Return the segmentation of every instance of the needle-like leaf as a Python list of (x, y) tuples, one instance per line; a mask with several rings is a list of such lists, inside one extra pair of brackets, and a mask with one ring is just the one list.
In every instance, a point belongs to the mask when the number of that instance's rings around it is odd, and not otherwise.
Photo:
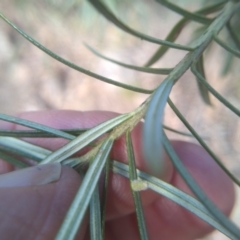
[(214, 37), (214, 40), (222, 47), (229, 52), (230, 52), (235, 56), (239, 58), (240, 58), (240, 51), (237, 50), (232, 47), (231, 47), (225, 43), (218, 37), (217, 36), (216, 34)]
[(91, 47), (87, 44), (84, 45), (92, 52), (96, 55), (100, 57), (113, 63), (117, 64), (126, 68), (127, 68), (139, 71), (153, 74), (157, 74), (168, 75), (172, 70), (172, 68), (154, 68), (142, 67), (126, 64), (122, 62), (118, 61), (115, 60), (105, 56), (101, 54), (97, 51)]
[(0, 158), (9, 163), (13, 165), (18, 168), (24, 168), (28, 166), (29, 165), (25, 163), (10, 155), (2, 151), (0, 151)]
[(134, 152), (133, 149), (131, 137), (131, 133), (128, 131), (127, 130), (126, 137), (126, 141), (127, 153), (129, 164), (129, 176), (131, 185), (132, 193), (135, 205), (136, 214), (137, 218), (138, 226), (140, 237), (141, 240), (146, 240), (148, 239), (148, 235), (144, 217), (144, 213), (143, 211), (141, 198), (139, 192), (134, 189), (132, 185), (134, 182), (138, 182), (139, 186), (143, 181), (142, 181), (138, 179), (135, 162)]
[(109, 174), (111, 169), (110, 168), (110, 159), (107, 159), (107, 161), (105, 167), (105, 171), (104, 184), (102, 194), (102, 202), (101, 209), (102, 217), (101, 215), (102, 225), (101, 223), (102, 231), (102, 239), (105, 239), (105, 228), (106, 216), (107, 200), (107, 195), (109, 183)]
[(152, 94), (145, 118), (145, 123), (143, 131), (143, 139), (144, 137), (143, 146), (144, 152), (147, 165), (151, 169), (153, 173), (164, 171), (163, 162), (164, 161), (160, 161), (161, 157), (162, 131), (162, 123), (164, 108), (168, 97), (172, 87), (175, 82), (185, 73), (195, 60), (199, 58), (212, 40), (214, 34), (219, 32), (224, 26), (228, 21), (237, 9), (240, 8), (240, 3), (228, 2), (225, 6), (221, 14), (214, 20), (205, 33), (195, 44), (197, 46), (195, 50), (187, 54), (177, 65), (159, 86), (156, 91)]
[[(1, 130), (0, 128), (0, 136), (10, 137), (25, 138), (51, 138), (62, 138), (69, 139), (69, 136), (59, 135), (57, 134), (53, 135), (53, 133), (45, 132), (44, 132), (40, 130)], [(58, 130), (69, 134), (73, 136), (77, 136), (82, 134), (83, 133), (89, 129), (85, 128), (83, 129), (56, 129)], [(55, 128), (54, 130), (56, 130)], [(72, 140), (72, 137), (71, 138)]]
[(115, 127), (128, 119), (132, 117), (132, 113), (128, 113), (130, 114), (124, 114), (116, 117), (100, 124), (85, 132), (81, 135), (77, 137), (76, 138), (57, 150), (46, 157), (40, 164), (43, 164), (55, 162), (60, 162), (64, 160), (73, 154), (80, 150), (99, 137)]
[(113, 80), (102, 76), (85, 69), (71, 62), (70, 62), (56, 54), (51, 51), (35, 40), (15, 25), (9, 20), (1, 13), (0, 12), (0, 17), (18, 32), (26, 39), (34, 45), (53, 58), (60, 62), (69, 67), (85, 74), (92, 77), (100, 80), (107, 83), (120, 87), (133, 91), (148, 94), (152, 93), (152, 90), (148, 90), (136, 87)]
[(210, 24), (213, 20), (206, 17), (197, 13), (193, 13), (186, 10), (182, 8), (181, 8), (174, 4), (166, 0), (156, 0), (157, 2), (174, 11), (175, 12), (180, 14), (186, 18), (187, 18), (194, 21), (204, 24)]
[[(182, 18), (172, 29), (168, 35), (165, 40), (168, 41), (174, 42), (180, 34), (186, 25), (187, 24), (190, 22), (190, 19), (186, 18)], [(162, 45), (164, 46), (160, 46), (150, 59), (143, 65), (146, 67), (148, 67), (152, 65), (160, 59), (169, 49), (169, 48), (170, 47)], [(223, 1), (204, 8), (197, 11), (194, 13), (201, 14), (209, 14), (218, 11), (223, 5), (226, 1)]]
[[(236, 114), (240, 117), (240, 111), (213, 89), (210, 84), (206, 82), (203, 65), (203, 53), (213, 39), (230, 53), (239, 58), (240, 54), (240, 41), (230, 24), (232, 16), (239, 14), (240, 0), (222, 1), (193, 13), (181, 8), (167, 0), (155, 0), (175, 12), (184, 16), (170, 32), (164, 41), (137, 31), (131, 28), (116, 17), (102, 0), (88, 0), (98, 11), (119, 28), (130, 34), (150, 42), (162, 45), (146, 64), (144, 68), (128, 64), (106, 57), (90, 48), (95, 54), (107, 60), (127, 68), (148, 73), (169, 75), (157, 89), (151, 90), (144, 89), (118, 82), (89, 71), (57, 55), (36, 41), (16, 26), (0, 13), (0, 17), (29, 41), (56, 60), (76, 70), (105, 82), (133, 91), (152, 95), (141, 105), (142, 109), (139, 115), (132, 113), (119, 116), (86, 131), (79, 130), (59, 130), (21, 119), (15, 118), (5, 115), (0, 115), (0, 119), (22, 125), (37, 130), (0, 130), (0, 157), (19, 167), (25, 167), (25, 164), (20, 163), (14, 156), (32, 159), (42, 164), (57, 161), (69, 165), (74, 166), (82, 162), (86, 160), (90, 165), (70, 209), (56, 238), (57, 240), (74, 239), (77, 231), (86, 213), (87, 209), (90, 205), (90, 230), (92, 239), (104, 239), (106, 196), (110, 161), (108, 164), (109, 153), (112, 147), (114, 139), (126, 133), (126, 144), (129, 161), (129, 167), (121, 163), (113, 161), (112, 166), (114, 172), (130, 178), (136, 210), (141, 239), (147, 239), (147, 233), (139, 191), (148, 188), (168, 198), (189, 210), (225, 234), (231, 239), (238, 240), (240, 235), (240, 230), (223, 215), (205, 195), (184, 167), (171, 146), (162, 128), (180, 133), (179, 132), (163, 125), (162, 122), (165, 105), (174, 84), (190, 67), (198, 80), (200, 91), (206, 103), (210, 104), (209, 91)], [(200, 201), (197, 200), (168, 184), (143, 172), (136, 170), (132, 145), (130, 131), (144, 115), (146, 111), (143, 134), (144, 140), (144, 150), (149, 168), (156, 174), (165, 169), (161, 156), (161, 149), (162, 143), (176, 168)], [(199, 22), (206, 25), (206, 31), (190, 46), (182, 46), (174, 42), (187, 24), (192, 21)], [(22, 140), (11, 138), (12, 137), (61, 137), (72, 141), (55, 152), (27, 143)], [(182, 61), (173, 69), (150, 68), (150, 66), (163, 56), (169, 48), (179, 49), (189, 51)], [(185, 119), (169, 99), (168, 103), (192, 134), (227, 174), (240, 186), (240, 181), (232, 175)], [(103, 204), (101, 208), (97, 183), (105, 165), (107, 170), (104, 191)], [(230, 47), (217, 37), (218, 32), (226, 26), (230, 37), (237, 46)], [(95, 147), (85, 154), (80, 161), (75, 159), (68, 159), (72, 154), (89, 145), (95, 143)], [(206, 16), (210, 13), (218, 17), (210, 19)], [(216, 14), (222, 7), (222, 12), (217, 16)]]
[(239, 186), (240, 186), (240, 181), (226, 168), (222, 162), (213, 152), (203, 140), (197, 133), (193, 128), (183, 116), (173, 103), (169, 97), (168, 102), (169, 105), (178, 117), (183, 123), (186, 127), (198, 141), (202, 146), (209, 154), (214, 160), (233, 181)]
[(158, 39), (139, 32), (135, 30), (132, 29), (115, 17), (113, 13), (110, 10), (102, 1), (98, 0), (88, 0), (101, 14), (114, 24), (124, 31), (135, 36), (150, 42), (154, 43), (168, 46), (172, 48), (189, 51), (193, 50), (193, 48), (176, 44), (171, 42)]
[(102, 232), (101, 221), (101, 215), (100, 202), (99, 191), (98, 186), (96, 186), (91, 198), (90, 205), (90, 220), (89, 218), (90, 226), (90, 234), (91, 240), (102, 240), (102, 235), (103, 237), (101, 230)]
[(169, 131), (179, 134), (185, 136), (192, 137), (194, 136), (190, 133), (188, 133), (177, 130), (165, 125), (163, 125), (163, 128)]
[[(207, 210), (203, 204), (194, 198), (178, 189), (171, 185), (142, 171), (137, 170), (138, 177), (144, 181), (148, 182), (148, 188), (151, 189), (161, 195), (166, 197), (174, 202), (175, 202), (196, 215), (223, 233), (231, 239), (238, 240), (237, 238), (212, 216), (210, 212)], [(112, 161), (112, 168), (115, 173), (120, 174), (125, 177), (129, 178), (129, 168), (127, 165), (117, 161)]]
[(0, 149), (4, 150), (4, 151), (30, 159), (34, 160), (38, 162), (45, 158), (45, 157), (51, 153), (52, 152), (48, 150), (32, 144), (16, 138), (8, 137), (0, 137)]
[[(168, 35), (165, 39), (166, 41), (170, 41), (174, 42), (180, 34), (181, 32), (184, 28), (188, 22), (188, 19), (184, 18), (183, 18), (174, 26)], [(166, 52), (170, 49), (169, 47), (165, 45), (160, 45), (156, 51), (144, 65), (144, 67), (149, 67), (155, 63), (162, 57), (163, 57)]]
[(213, 88), (211, 86), (203, 77), (198, 71), (195, 65), (193, 65), (191, 69), (193, 73), (197, 76), (198, 81), (200, 81), (214, 96), (228, 108), (237, 115), (240, 116), (240, 110), (239, 110), (235, 107), (223, 97)]
[(146, 162), (149, 169), (154, 173), (164, 172), (165, 168), (164, 163), (162, 159), (162, 151), (161, 147), (162, 137), (162, 125), (164, 110), (169, 94), (174, 83), (170, 81), (169, 82), (167, 78), (160, 86), (153, 95), (149, 104), (145, 117), (145, 125), (143, 131), (143, 140), (144, 138), (143, 146)]
[(55, 136), (66, 138), (71, 140), (75, 138), (76, 137), (72, 135), (61, 131), (57, 129), (49, 127), (45, 125), (37, 123), (31, 121), (16, 117), (7, 115), (5, 114), (0, 114), (0, 120), (2, 120), (20, 125), (28, 127), (34, 129), (39, 130), (41, 131), (52, 135)]
[[(203, 100), (206, 104), (211, 105), (210, 96), (209, 98), (209, 93), (208, 89), (198, 80), (198, 77), (197, 75), (196, 77), (198, 81), (197, 82), (198, 88), (202, 97)], [(202, 54), (196, 63), (194, 67), (195, 67), (201, 76), (202, 76), (206, 79), (205, 75), (203, 59), (203, 55)]]
[(55, 240), (73, 240), (85, 215), (86, 210), (93, 195), (93, 193), (98, 183), (99, 179), (107, 160), (108, 156), (113, 144), (113, 139), (106, 139), (100, 148), (95, 158), (91, 164), (89, 168), (73, 201), (68, 212), (58, 233)]
[(240, 229), (225, 216), (216, 206), (207, 196), (202, 190), (187, 170), (177, 155), (170, 142), (166, 136), (167, 135), (163, 134), (163, 145), (173, 164), (178, 171), (181, 176), (192, 191), (199, 200), (206, 208), (219, 223), (229, 232), (234, 236), (234, 239), (239, 239), (240, 233)]
[(235, 44), (236, 48), (237, 46), (238, 51), (240, 51), (240, 40), (236, 33), (237, 31), (235, 32), (231, 25), (230, 20), (226, 25), (228, 31), (230, 36), (231, 36), (232, 39)]

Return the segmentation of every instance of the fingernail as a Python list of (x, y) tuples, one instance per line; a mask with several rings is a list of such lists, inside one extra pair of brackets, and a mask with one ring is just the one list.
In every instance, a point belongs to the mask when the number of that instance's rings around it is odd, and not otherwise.
[(51, 164), (39, 165), (19, 170), (18, 170), (0, 175), (0, 187), (12, 187), (31, 186), (42, 185), (50, 183), (59, 180), (61, 173), (61, 164), (57, 163), (55, 163)]

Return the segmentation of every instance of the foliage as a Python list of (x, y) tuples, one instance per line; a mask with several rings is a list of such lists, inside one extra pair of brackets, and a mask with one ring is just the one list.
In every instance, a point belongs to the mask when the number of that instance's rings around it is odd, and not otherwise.
[[(165, 106), (168, 103), (180, 120), (184, 123), (191, 133), (235, 183), (239, 186), (239, 180), (229, 171), (186, 120), (171, 100), (169, 96), (175, 84), (186, 71), (191, 69), (196, 78), (201, 96), (205, 103), (211, 105), (210, 96), (212, 94), (236, 115), (240, 117), (240, 111), (222, 96), (207, 82), (205, 74), (204, 63), (213, 44), (219, 44), (231, 59), (240, 57), (239, 15), (240, 1), (215, 1), (194, 12), (190, 12), (167, 0), (157, 0), (158, 3), (182, 16), (182, 17), (170, 31), (165, 40), (154, 37), (136, 30), (116, 16), (112, 9), (118, 9), (119, 5), (117, 1), (87, 0), (91, 5), (109, 21), (125, 32), (143, 40), (159, 45), (158, 49), (146, 62), (144, 66), (135, 66), (110, 58), (95, 50), (90, 46), (86, 46), (96, 55), (106, 60), (124, 67), (149, 73), (166, 75), (165, 79), (155, 89), (147, 89), (123, 83), (95, 73), (75, 64), (56, 54), (26, 33), (0, 12), (0, 16), (6, 23), (20, 34), (27, 40), (54, 59), (77, 71), (81, 72), (99, 80), (131, 91), (148, 94), (148, 98), (137, 108), (133, 111), (119, 116), (90, 129), (58, 130), (21, 119), (1, 114), (0, 119), (29, 127), (34, 130), (16, 131), (1, 131), (0, 144), (1, 148), (0, 157), (20, 167), (27, 167), (18, 160), (10, 155), (14, 152), (18, 156), (23, 156), (33, 160), (38, 164), (44, 164), (57, 161), (70, 166), (82, 173), (82, 165), (87, 163), (89, 167), (84, 174), (83, 182), (69, 210), (56, 239), (73, 239), (85, 213), (86, 209), (90, 206), (90, 226), (91, 236), (93, 240), (100, 236), (104, 236), (104, 215), (101, 211), (97, 184), (103, 170), (110, 167), (113, 171), (130, 179), (141, 239), (148, 239), (144, 220), (144, 216), (141, 206), (141, 198), (137, 191), (149, 188), (179, 204), (195, 214), (232, 239), (239, 239), (240, 231), (231, 221), (218, 210), (202, 191), (185, 168), (172, 148), (164, 130), (173, 130), (162, 124)], [(164, 165), (160, 160), (164, 148), (184, 180), (196, 196), (197, 200), (154, 177), (157, 172), (164, 172)], [(146, 163), (153, 176), (137, 170), (134, 161), (130, 132), (141, 119), (145, 119), (143, 134), (143, 147), (145, 155)], [(32, 137), (59, 137), (68, 139), (69, 143), (53, 152), (18, 139), (25, 136)], [(128, 167), (108, 157), (114, 140), (125, 134), (129, 163)], [(172, 48), (186, 52), (185, 56), (174, 68), (155, 68), (151, 66), (164, 56)], [(190, 45), (186, 46), (175, 42), (186, 26), (194, 21), (201, 24)], [(91, 150), (79, 158), (73, 158), (72, 155), (88, 145), (92, 146)], [(67, 6), (68, 10), (74, 8), (76, 1), (68, 1)], [(66, 6), (64, 1), (58, 2), (59, 6)], [(225, 69), (225, 73), (232, 67), (228, 65)], [(47, 4), (56, 4), (56, 1), (51, 1)], [(80, 4), (86, 4), (82, 0)], [(106, 192), (107, 184), (104, 190)]]

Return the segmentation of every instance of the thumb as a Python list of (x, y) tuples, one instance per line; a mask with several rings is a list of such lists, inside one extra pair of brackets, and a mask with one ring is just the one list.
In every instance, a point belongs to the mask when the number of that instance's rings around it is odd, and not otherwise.
[[(15, 239), (17, 234), (17, 239), (37, 239), (43, 239), (45, 240), (54, 238), (59, 228), (81, 182), (80, 177), (73, 169), (65, 166), (63, 167), (59, 164), (47, 164), (40, 166), (36, 166), (0, 175), (0, 214), (1, 218), (0, 231), (1, 239)], [(80, 236), (84, 236), (83, 232), (86, 229), (82, 227)]]

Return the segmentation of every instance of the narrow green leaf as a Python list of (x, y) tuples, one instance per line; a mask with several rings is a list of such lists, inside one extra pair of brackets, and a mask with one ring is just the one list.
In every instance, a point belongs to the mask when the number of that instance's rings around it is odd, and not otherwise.
[(240, 50), (240, 40), (237, 35), (236, 32), (232, 27), (230, 23), (230, 20), (226, 25), (228, 31), (230, 36), (231, 36), (232, 39), (238, 49), (239, 52)]
[(104, 239), (102, 237), (101, 216), (100, 201), (99, 192), (98, 186), (96, 186), (94, 191), (93, 192), (90, 203), (90, 220), (89, 218), (90, 226), (90, 234), (91, 240), (100, 240)]
[(88, 206), (94, 191), (98, 183), (100, 176), (105, 165), (110, 151), (112, 147), (113, 143), (113, 139), (107, 139), (102, 145), (97, 154), (95, 158), (91, 164), (89, 168), (73, 201), (70, 207), (61, 227), (55, 239), (56, 240), (73, 240), (85, 215)]
[[(60, 136), (56, 134), (54, 136), (53, 134), (48, 132), (44, 132), (40, 130), (1, 130), (0, 128), (0, 136), (11, 137), (24, 138), (28, 137), (26, 138), (60, 138), (58, 137), (69, 139), (69, 137), (67, 136), (60, 135), (62, 136)], [(56, 129), (59, 130), (59, 131), (67, 133), (73, 136), (77, 136), (83, 133), (89, 129), (85, 128), (83, 129)]]
[(29, 165), (12, 156), (0, 150), (0, 158), (5, 161), (13, 165), (18, 168), (24, 168), (29, 166)]
[[(20, 139), (9, 137), (0, 137), (0, 150), (1, 150), (7, 153), (12, 154), (39, 162), (40, 162), (45, 159), (48, 155), (52, 153), (53, 152), (47, 149), (24, 141)], [(71, 166), (72, 165), (67, 162), (72, 163), (77, 162), (79, 158), (69, 158), (68, 161), (62, 163)], [(72, 164), (74, 166), (76, 165)]]
[(42, 45), (20, 29), (9, 20), (1, 13), (0, 12), (0, 17), (18, 32), (26, 39), (41, 50), (53, 58), (67, 66), (75, 70), (83, 73), (87, 75), (107, 83), (120, 87), (124, 88), (131, 91), (148, 94), (152, 93), (152, 90), (148, 90), (136, 87), (113, 80), (97, 74), (92, 72), (77, 65), (73, 63), (68, 61), (65, 59), (54, 53)]
[[(198, 81), (197, 82), (197, 83), (199, 91), (203, 100), (206, 104), (211, 105), (210, 97), (209, 96), (209, 92), (207, 88), (202, 84), (200, 80), (198, 80), (198, 76), (197, 74), (196, 77)], [(202, 54), (194, 66), (202, 77), (205, 79), (206, 79), (205, 75), (203, 59), (203, 55)]]
[(190, 137), (194, 137), (192, 134), (180, 131), (172, 128), (165, 125), (163, 125), (163, 128), (167, 130), (181, 135)]
[[(139, 232), (141, 240), (146, 240), (148, 239), (148, 235), (144, 217), (144, 213), (143, 211), (141, 198), (139, 192), (134, 190), (132, 186), (131, 188), (134, 201), (137, 219)], [(134, 153), (132, 144), (131, 135), (130, 131), (127, 131), (126, 136), (126, 143), (127, 153), (129, 164), (129, 176), (131, 185), (136, 181), (141, 182), (138, 178), (136, 169)]]
[(170, 142), (166, 136), (167, 135), (163, 134), (163, 145), (173, 164), (183, 179), (192, 191), (199, 200), (206, 208), (219, 223), (228, 231), (234, 236), (234, 239), (239, 239), (240, 233), (240, 229), (225, 216), (216, 206), (207, 196), (202, 190), (187, 170), (177, 155)]
[(183, 123), (202, 146), (209, 154), (214, 160), (222, 169), (239, 187), (240, 185), (240, 181), (226, 168), (222, 162), (213, 152), (203, 140), (197, 133), (193, 128), (187, 121), (169, 98), (168, 101), (168, 103), (169, 105), (178, 117)]
[(105, 239), (105, 228), (106, 216), (107, 200), (107, 196), (109, 181), (110, 165), (110, 160), (108, 157), (105, 167), (105, 172), (104, 185), (102, 193), (102, 204), (101, 208), (102, 216), (101, 215), (102, 223), (101, 225), (102, 229), (102, 239)]
[(125, 140), (126, 142), (127, 156), (129, 164), (129, 176), (130, 180), (137, 180), (137, 178), (138, 178), (136, 169), (135, 160), (134, 152), (132, 144), (131, 133), (132, 132), (128, 131), (126, 133)]
[(88, 0), (101, 14), (118, 27), (124, 31), (132, 35), (140, 38), (153, 43), (169, 46), (169, 47), (178, 49), (183, 50), (189, 51), (193, 50), (193, 48), (176, 44), (171, 42), (158, 39), (147, 35), (132, 29), (115, 17), (114, 15), (109, 9), (102, 1), (96, 0)]
[(3, 120), (9, 122), (16, 123), (16, 124), (24, 126), (44, 132), (60, 137), (66, 138), (71, 140), (75, 138), (75, 136), (71, 136), (73, 135), (61, 131), (54, 128), (49, 127), (45, 125), (37, 123), (27, 120), (12, 116), (7, 115), (5, 114), (1, 114), (0, 112), (0, 120)]
[(196, 11), (195, 13), (201, 14), (202, 15), (206, 15), (210, 14), (215, 13), (222, 9), (225, 4), (226, 4), (228, 0), (223, 0), (221, 1), (215, 1), (217, 2), (213, 4), (202, 8), (202, 9)]
[[(100, 145), (98, 144), (92, 149), (88, 151), (83, 155), (79, 157), (74, 157), (68, 158), (62, 161), (62, 165), (66, 165), (70, 167), (75, 169), (78, 173), (79, 170), (81, 173), (82, 168), (88, 166), (88, 165), (91, 160), (90, 160), (92, 156), (94, 156), (99, 149), (101, 142)], [(105, 137), (105, 138), (106, 139), (108, 136)], [(90, 144), (89, 145), (90, 147)]]
[(60, 162), (64, 160), (73, 154), (80, 150), (99, 137), (115, 127), (128, 119), (132, 117), (132, 113), (128, 113), (130, 114), (124, 114), (116, 117), (100, 124), (83, 133), (83, 134), (77, 137), (76, 138), (57, 150), (52, 153), (45, 158), (40, 164), (43, 164), (55, 162)]
[(213, 34), (219, 32), (234, 13), (236, 11), (240, 8), (240, 3), (236, 3), (229, 1), (231, 2), (227, 2), (222, 12), (212, 23), (208, 28), (204, 35), (194, 43), (198, 47), (193, 51), (188, 53), (177, 65), (165, 79), (162, 84), (158, 87), (152, 95), (150, 101), (146, 114), (144, 127), (143, 132), (144, 141), (143, 142), (143, 146), (145, 157), (147, 160), (147, 165), (151, 170), (154, 173), (164, 170), (163, 166), (163, 161), (159, 162), (161, 158), (162, 126), (162, 121), (164, 108), (169, 94), (173, 85), (188, 69), (192, 64), (194, 60), (199, 58), (212, 40)]
[[(208, 223), (212, 226), (220, 231), (231, 239), (237, 240), (231, 232), (230, 232), (215, 219), (204, 206), (203, 204), (194, 198), (180, 190), (169, 184), (142, 171), (137, 170), (138, 177), (144, 181), (148, 182), (148, 187), (159, 194), (175, 202), (196, 215)], [(117, 161), (112, 161), (112, 168), (115, 173), (120, 174), (125, 177), (129, 179), (129, 168), (127, 165)]]
[(193, 13), (183, 9), (172, 3), (166, 0), (155, 0), (162, 5), (163, 5), (173, 11), (191, 20), (204, 24), (210, 24), (213, 20), (206, 17), (197, 13)]
[(223, 97), (213, 88), (211, 86), (201, 75), (196, 68), (197, 67), (193, 65), (191, 69), (193, 73), (197, 76), (198, 81), (200, 81), (214, 96), (228, 108), (237, 115), (240, 116), (240, 111), (229, 102)]
[[(169, 41), (174, 42), (180, 34), (182, 30), (183, 30), (185, 26), (188, 22), (188, 21), (189, 20), (184, 18), (180, 20), (173, 28), (165, 39), (167, 41)], [(157, 50), (151, 57), (144, 65), (144, 67), (148, 67), (152, 65), (158, 61), (169, 49), (169, 47), (165, 45), (161, 45)]]
[(26, 142), (22, 140), (10, 137), (0, 137), (0, 149), (4, 150), (4, 151), (30, 159), (34, 160), (38, 162), (45, 158), (45, 157), (51, 153), (52, 152), (48, 150), (32, 144)]
[(101, 54), (91, 47), (89, 45), (85, 44), (86, 47), (92, 52), (96, 55), (102, 58), (111, 62), (127, 68), (143, 72), (154, 74), (159, 74), (168, 75), (172, 70), (172, 68), (154, 68), (142, 67), (126, 64), (122, 62), (118, 61), (115, 60), (105, 56)]
[(152, 96), (145, 117), (145, 122), (143, 130), (143, 146), (147, 167), (154, 173), (164, 172), (165, 168), (164, 163), (162, 159), (162, 148), (161, 150), (162, 142), (162, 125), (164, 110), (166, 103), (172, 87), (174, 82), (165, 79)]
[(218, 34), (221, 30), (231, 18), (234, 14), (235, 13), (239, 10), (240, 6), (239, 2), (228, 1), (225, 5), (221, 12), (215, 19), (208, 27), (201, 37), (196, 39), (195, 40), (195, 41), (190, 45), (195, 47), (195, 49), (199, 49), (200, 46), (204, 46), (205, 50), (207, 48), (212, 41), (213, 38), (215, 34)]
[[(174, 42), (180, 34), (181, 32), (184, 28), (190, 21), (190, 19), (186, 18), (182, 18), (172, 29), (168, 35), (165, 40), (168, 41)], [(148, 67), (152, 65), (158, 61), (169, 49), (169, 47), (165, 46), (160, 46), (154, 54), (146, 63), (146, 64), (143, 66)], [(195, 13), (202, 14), (209, 14), (219, 10), (223, 5), (226, 1), (224, 1), (201, 9), (195, 12)]]
[(226, 52), (226, 55), (224, 59), (224, 63), (221, 65), (223, 65), (221, 70), (220, 72), (221, 76), (226, 76), (227, 74), (227, 73), (231, 72), (231, 67), (232, 69), (234, 58), (235, 58), (233, 54), (229, 52)]
[(214, 38), (215, 41), (222, 47), (227, 51), (230, 52), (235, 56), (239, 58), (240, 58), (240, 51), (237, 50), (231, 47), (225, 43), (219, 38), (215, 35)]

